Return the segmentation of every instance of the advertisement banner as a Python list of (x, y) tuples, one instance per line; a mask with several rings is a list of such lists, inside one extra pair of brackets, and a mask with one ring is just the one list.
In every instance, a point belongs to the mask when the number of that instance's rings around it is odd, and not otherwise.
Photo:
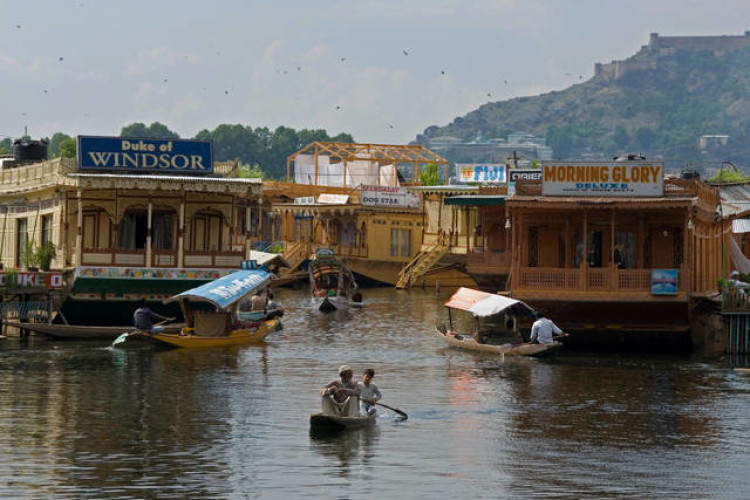
[(420, 198), (418, 193), (412, 193), (401, 187), (379, 186), (373, 186), (363, 185), (361, 188), (360, 199), (363, 206), (391, 207), (398, 208), (420, 208)]
[(508, 178), (509, 182), (515, 182), (519, 180), (542, 180), (542, 169), (509, 169), (508, 174)]
[(35, 287), (51, 289), (59, 289), (63, 287), (64, 281), (62, 273), (54, 272), (6, 272), (0, 274), (0, 287), (12, 288), (15, 287)]
[(152, 173), (175, 172), (190, 175), (208, 174), (213, 172), (212, 153), (212, 143), (209, 141), (112, 137), (77, 136), (77, 144), (78, 166), (80, 170), (99, 171), (105, 172), (120, 171)]
[(502, 164), (456, 164), (456, 176), (459, 183), (504, 183), (507, 181), (506, 176), (506, 165)]
[(550, 196), (581, 196), (658, 197), (663, 196), (663, 166), (659, 164), (640, 162), (623, 162), (601, 163), (579, 162), (559, 162), (555, 163), (545, 163), (542, 168), (542, 194)]

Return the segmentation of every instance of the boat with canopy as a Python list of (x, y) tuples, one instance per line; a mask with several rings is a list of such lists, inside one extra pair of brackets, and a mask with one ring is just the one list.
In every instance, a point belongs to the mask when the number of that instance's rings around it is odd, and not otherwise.
[[(550, 354), (562, 348), (562, 343), (558, 342), (543, 344), (522, 343), (518, 344), (508, 343), (498, 345), (481, 343), (480, 325), (481, 319), (503, 315), (510, 317), (534, 317), (534, 309), (524, 302), (504, 296), (461, 287), (451, 297), (444, 305), (448, 309), (449, 325), (442, 324), (437, 326), (436, 332), (448, 345), (468, 350), (490, 353), (507, 356), (521, 355), (538, 357)], [(474, 329), (473, 333), (459, 333), (454, 328), (452, 312), (456, 310), (466, 312), (472, 315)], [(511, 324), (516, 324), (514, 319)]]
[(329, 248), (319, 248), (309, 263), (309, 271), (312, 299), (315, 308), (324, 312), (346, 309), (351, 305), (356, 306), (362, 306), (362, 295), (357, 291), (358, 285), (353, 274), (334, 254), (333, 250)]
[(151, 333), (138, 331), (121, 335), (112, 345), (118, 345), (134, 340), (146, 339), (156, 344), (186, 348), (223, 346), (260, 342), (280, 324), (280, 317), (258, 319), (244, 319), (239, 315), (241, 302), (247, 297), (268, 287), (272, 279), (272, 275), (264, 270), (257, 269), (241, 270), (195, 288), (183, 292), (164, 301), (166, 303), (178, 301), (187, 325), (178, 333)]

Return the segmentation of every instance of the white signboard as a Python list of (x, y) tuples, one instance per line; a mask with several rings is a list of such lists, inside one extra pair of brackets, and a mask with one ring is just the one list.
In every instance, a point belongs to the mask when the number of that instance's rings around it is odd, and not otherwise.
[(338, 205), (343, 205), (347, 204), (348, 200), (348, 195), (334, 194), (324, 193), (319, 196), (317, 200), (318, 204)]
[(361, 194), (360, 201), (363, 206), (391, 207), (398, 208), (420, 208), (420, 198), (418, 193), (407, 192), (406, 189), (398, 187), (362, 185), (361, 190)]
[(459, 182), (464, 183), (504, 183), (507, 181), (506, 176), (506, 165), (502, 164), (456, 164), (456, 176)]
[(633, 196), (654, 197), (663, 196), (663, 165), (641, 162), (623, 162), (601, 163), (579, 162), (544, 163), (542, 170), (542, 194), (553, 196), (606, 196), (629, 197)]

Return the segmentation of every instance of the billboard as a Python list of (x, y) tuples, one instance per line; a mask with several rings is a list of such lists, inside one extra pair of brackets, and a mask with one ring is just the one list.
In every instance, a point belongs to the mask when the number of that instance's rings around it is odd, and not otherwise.
[(508, 180), (511, 182), (515, 182), (519, 180), (542, 180), (542, 169), (509, 169), (508, 174)]
[(154, 173), (175, 172), (190, 175), (208, 174), (213, 172), (212, 153), (212, 143), (209, 141), (115, 137), (77, 136), (78, 169), (82, 170), (106, 172), (120, 171)]
[(397, 208), (420, 208), (420, 198), (418, 193), (412, 193), (403, 188), (398, 187), (362, 185), (360, 196), (360, 201), (363, 206), (392, 207)]
[(653, 197), (663, 196), (663, 166), (659, 164), (629, 161), (629, 162), (594, 163), (586, 162), (567, 162), (545, 163), (542, 168), (542, 194), (552, 196), (609, 196), (630, 197), (634, 196)]
[(504, 183), (507, 181), (506, 176), (506, 164), (456, 164), (456, 176), (459, 183)]

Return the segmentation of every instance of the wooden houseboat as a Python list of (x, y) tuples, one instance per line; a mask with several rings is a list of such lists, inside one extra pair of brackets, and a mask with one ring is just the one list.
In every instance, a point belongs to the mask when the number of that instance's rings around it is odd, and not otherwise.
[(331, 143), (315, 142), (288, 157), (288, 182), (265, 183), (263, 199), (278, 222), (278, 236), (285, 244), (284, 257), (290, 266), (289, 273), (293, 275), (318, 247), (332, 248), (335, 253), (357, 277), (360, 283), (374, 282), (395, 284), (403, 267), (409, 263), (422, 248), (426, 218), (421, 201), (421, 194), (409, 188), (419, 184), (419, 173), (430, 163), (445, 171), (449, 162), (420, 146)]
[(619, 342), (633, 340), (673, 345), (701, 346), (714, 326), (706, 322), (716, 308), (717, 281), (722, 277), (722, 264), (726, 258), (726, 222), (723, 217), (717, 190), (697, 179), (664, 178), (662, 165), (641, 159), (600, 163), (568, 162), (544, 164), (540, 181), (529, 180), (516, 183), (514, 196), (508, 197), (506, 227), (510, 230), (511, 266), (507, 289), (514, 298), (532, 302), (547, 312), (561, 328), (574, 333), (569, 342)]
[(262, 184), (260, 179), (238, 178), (236, 163), (213, 163), (209, 143), (198, 141), (88, 137), (78, 137), (78, 159), (39, 160), (3, 166), (0, 176), (0, 235), (0, 258), (4, 269), (25, 267), (24, 252), (30, 242), (37, 246), (51, 241), (56, 251), (50, 266), (67, 271), (69, 292), (60, 317), (68, 323), (81, 325), (128, 324), (132, 322), (133, 301), (144, 296), (165, 314), (180, 315), (178, 310), (166, 310), (161, 300), (239, 269), (241, 261), (249, 258), (253, 242), (259, 239), (265, 217), (260, 204)]

